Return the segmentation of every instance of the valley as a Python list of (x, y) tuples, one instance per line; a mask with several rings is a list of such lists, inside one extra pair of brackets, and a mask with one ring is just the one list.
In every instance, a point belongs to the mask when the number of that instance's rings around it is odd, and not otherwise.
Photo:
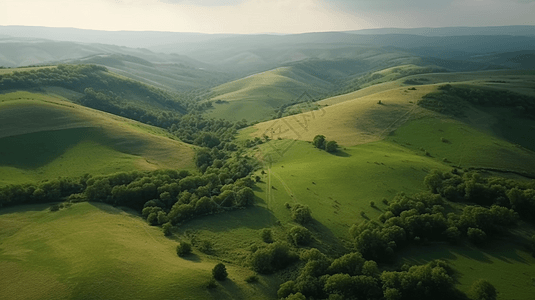
[[(481, 35), (477, 39), (443, 32), (445, 36), (420, 34), (331, 32), (288, 35), (192, 35), (154, 34), (150, 49), (134, 48), (142, 40), (128, 39), (121, 33), (102, 32), (102, 41), (121, 36), (127, 45), (93, 44), (22, 37), (0, 38), (0, 105), (0, 290), (6, 299), (326, 299), (472, 299), (477, 280), (487, 280), (498, 293), (493, 299), (529, 300), (535, 292), (535, 180), (535, 72), (532, 65), (533, 37), (516, 27), (518, 35)], [(217, 264), (224, 263), (229, 277), (217, 281), (212, 272)], [(491, 54), (485, 47), (499, 41)], [(178, 249), (191, 247), (184, 255)]]

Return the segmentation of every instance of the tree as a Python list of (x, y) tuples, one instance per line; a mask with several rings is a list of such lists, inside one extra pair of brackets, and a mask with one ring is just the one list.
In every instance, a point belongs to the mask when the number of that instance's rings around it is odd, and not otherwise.
[(471, 299), (476, 300), (495, 300), (497, 296), (497, 293), (495, 287), (489, 282), (485, 280), (481, 279), (474, 281), (468, 293)]
[(273, 242), (273, 238), (271, 229), (265, 228), (261, 231), (261, 236), (262, 240), (266, 243), (271, 243)]
[(291, 216), (294, 221), (300, 224), (305, 224), (312, 220), (311, 214), (311, 211), (309, 207), (305, 205), (299, 204), (295, 204), (291, 209)]
[(212, 273), (213, 277), (217, 280), (221, 281), (226, 279), (228, 275), (225, 265), (223, 263), (219, 263), (213, 268)]
[(481, 245), (482, 244), (486, 241), (487, 237), (486, 233), (482, 230), (478, 228), (468, 228), (467, 233), (467, 235), (470, 241), (477, 245)]
[(186, 242), (182, 242), (176, 247), (177, 254), (179, 257), (183, 257), (191, 253), (191, 248), (192, 250), (191, 244)]
[(316, 135), (313, 140), (312, 142), (315, 147), (319, 149), (325, 149), (326, 145), (326, 140), (324, 135)]
[(292, 241), (295, 245), (305, 245), (309, 243), (311, 241), (312, 237), (310, 231), (304, 227), (299, 226), (295, 226), (290, 230), (289, 235)]
[(336, 141), (330, 141), (326, 143), (325, 150), (330, 153), (333, 153), (337, 151), (338, 147), (338, 145)]

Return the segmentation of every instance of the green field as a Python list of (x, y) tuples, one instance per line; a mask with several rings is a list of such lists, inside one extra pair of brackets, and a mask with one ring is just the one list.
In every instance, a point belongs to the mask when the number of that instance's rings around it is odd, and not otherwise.
[(297, 101), (304, 92), (308, 93), (313, 97), (319, 93), (327, 91), (332, 84), (317, 77), (310, 75), (303, 71), (289, 67), (283, 67), (256, 74), (234, 81), (216, 87), (211, 90), (212, 95), (210, 99), (214, 107), (207, 114), (209, 117), (226, 119), (235, 121), (245, 119), (250, 122), (266, 120), (270, 118), (280, 106)]
[(469, 245), (452, 246), (447, 244), (426, 245), (417, 247), (411, 247), (401, 252), (400, 256), (402, 261), (411, 264), (424, 264), (434, 259), (441, 259), (447, 261), (457, 272), (457, 287), (462, 291), (467, 292), (474, 281), (483, 277), (495, 286), (498, 292), (497, 300), (507, 300), (511, 299), (522, 300), (531, 300), (535, 292), (535, 258), (529, 253), (525, 251), (524, 245), (509, 238), (495, 241), (483, 248), (479, 248)]
[[(309, 205), (312, 210), (312, 214), (323, 234), (344, 238), (348, 238), (348, 230), (351, 225), (365, 219), (359, 214), (363, 210), (368, 218), (376, 218), (383, 210), (382, 198), (390, 199), (399, 192), (416, 192), (424, 189), (423, 179), (430, 169), (448, 170), (447, 166), (431, 158), (416, 154), (409, 150), (390, 142), (378, 142), (344, 148), (336, 155), (314, 148), (311, 144), (306, 142), (282, 140), (270, 142), (261, 146), (257, 154), (264, 162), (264, 170), (267, 174), (263, 176), (262, 181), (258, 186), (257, 196), (265, 202), (265, 207), (271, 210), (278, 219), (286, 222), (290, 222), (290, 214), (284, 203), (299, 203)], [(379, 204), (377, 209), (370, 207), (370, 200)]]
[(26, 92), (17, 92), (0, 95), (0, 142), (2, 146), (0, 160), (0, 185), (15, 183), (33, 182), (51, 178), (80, 176), (87, 173), (94, 175), (136, 170), (151, 170), (165, 168), (193, 168), (193, 151), (191, 147), (173, 139), (161, 129), (86, 108), (67, 102), (58, 97)]
[(276, 291), (273, 279), (263, 276), (258, 283), (247, 284), (244, 279), (254, 273), (242, 267), (226, 263), (229, 278), (215, 289), (210, 290), (205, 286), (211, 276), (211, 270), (218, 261), (196, 252), (186, 259), (178, 257), (175, 250), (177, 241), (164, 237), (159, 228), (151, 227), (142, 219), (128, 212), (104, 204), (80, 203), (51, 213), (45, 205), (23, 206), (1, 210), (0, 219), (0, 289), (5, 299), (169, 299), (173, 298), (190, 299), (272, 299)]

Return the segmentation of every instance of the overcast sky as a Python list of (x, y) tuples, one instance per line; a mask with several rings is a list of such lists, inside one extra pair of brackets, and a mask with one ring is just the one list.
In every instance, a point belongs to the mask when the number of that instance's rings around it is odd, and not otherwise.
[(211, 33), (296, 33), (320, 31), (335, 31), (393, 27), (405, 28), (426, 27), (522, 25), (535, 25), (535, 0), (340, 0), (142, 0), (0, 0), (0, 25), (18, 25), (60, 27), (69, 27), (104, 30), (144, 30)]

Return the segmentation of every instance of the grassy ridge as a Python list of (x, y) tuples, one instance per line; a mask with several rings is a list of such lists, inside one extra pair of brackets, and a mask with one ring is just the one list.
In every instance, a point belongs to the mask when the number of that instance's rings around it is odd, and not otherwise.
[(322, 107), (321, 109), (253, 125), (257, 131), (252, 136), (259, 136), (266, 135), (272, 138), (285, 138), (311, 141), (316, 134), (323, 134), (330, 140), (336, 140), (339, 144), (347, 146), (355, 145), (380, 140), (405, 122), (426, 113), (424, 109), (419, 108), (415, 103), (423, 96), (435, 90), (437, 86), (427, 86), (411, 92), (405, 88), (393, 89), (358, 98), (354, 98), (335, 105)]
[(252, 75), (248, 77), (224, 84), (212, 89), (213, 95), (210, 100), (215, 108), (207, 113), (210, 117), (221, 118), (232, 120), (238, 120), (245, 119), (249, 121), (258, 121), (267, 119), (281, 106), (295, 101), (306, 91), (313, 97), (318, 94), (327, 91), (332, 84), (298, 69), (290, 67), (283, 67), (272, 70)]
[(184, 299), (267, 299), (276, 292), (265, 285), (263, 279), (253, 286), (246, 284), (244, 279), (253, 273), (243, 268), (227, 264), (229, 279), (214, 290), (206, 289), (205, 284), (211, 276), (211, 270), (217, 262), (195, 252), (188, 260), (177, 257), (175, 250), (177, 242), (164, 237), (158, 228), (148, 226), (142, 219), (110, 206), (100, 204), (80, 203), (56, 212), (49, 212), (45, 205), (5, 209), (0, 216), (0, 235), (2, 242), (0, 246), (0, 287), (4, 297), (12, 299), (169, 299), (177, 297)]
[(67, 102), (58, 97), (26, 92), (18, 92), (0, 95), (0, 140), (2, 144), (0, 163), (0, 184), (30, 182), (61, 176), (80, 176), (86, 173), (97, 174), (107, 174), (121, 171), (142, 170), (152, 170), (162, 168), (193, 168), (193, 151), (190, 146), (172, 139), (164, 130), (100, 112)]

